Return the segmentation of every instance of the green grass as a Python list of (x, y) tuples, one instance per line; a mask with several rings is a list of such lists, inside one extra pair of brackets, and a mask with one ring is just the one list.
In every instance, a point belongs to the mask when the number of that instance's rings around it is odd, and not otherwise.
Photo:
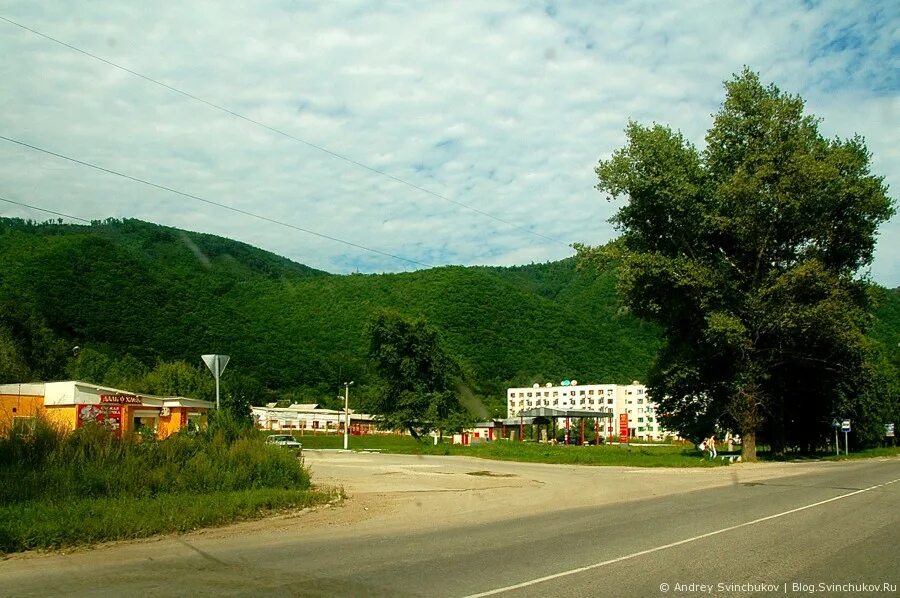
[(847, 460), (867, 458), (890, 457), (895, 457), (900, 456), (900, 446), (892, 447), (881, 447), (852, 452), (848, 455), (844, 455), (843, 453), (839, 456), (833, 454), (823, 455), (822, 459), (831, 460)]
[(198, 528), (222, 525), (241, 520), (256, 518), (268, 512), (317, 505), (342, 497), (339, 491), (318, 491), (265, 488), (261, 489), (204, 493), (179, 493), (163, 494), (153, 497), (131, 497), (76, 499), (61, 501), (32, 501), (0, 506), (0, 552), (13, 552), (39, 548), (60, 548), (112, 540), (133, 539), (164, 533), (190, 531)]
[[(565, 464), (633, 466), (638, 467), (710, 467), (728, 465), (723, 459), (712, 462), (703, 458), (694, 447), (671, 446), (635, 446), (623, 445), (577, 446), (552, 445), (529, 442), (500, 441), (484, 442), (467, 446), (453, 445), (446, 441), (435, 446), (430, 437), (418, 443), (410, 436), (373, 434), (349, 437), (350, 450), (377, 450), (384, 453), (468, 456), (496, 460)], [(343, 437), (331, 435), (296, 435), (306, 449), (339, 449), (343, 447)]]
[(250, 518), (267, 511), (305, 506), (326, 501), (336, 496), (334, 492), (311, 490), (309, 473), (295, 451), (265, 444), (260, 435), (249, 425), (218, 414), (203, 432), (175, 434), (164, 440), (137, 436), (116, 437), (109, 429), (94, 424), (69, 432), (40, 420), (32, 430), (16, 430), (0, 437), (0, 552), (40, 548), (52, 548), (186, 530)]

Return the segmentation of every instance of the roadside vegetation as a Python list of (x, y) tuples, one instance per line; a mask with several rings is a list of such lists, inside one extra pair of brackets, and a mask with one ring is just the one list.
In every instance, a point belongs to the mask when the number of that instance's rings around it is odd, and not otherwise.
[(40, 548), (55, 548), (111, 540), (143, 537), (159, 533), (183, 531), (260, 516), (267, 511), (308, 506), (336, 498), (335, 492), (311, 490), (309, 474), (294, 451), (266, 445), (251, 428), (220, 413), (204, 432), (180, 433), (159, 442), (151, 437), (129, 436), (119, 440), (105, 427), (90, 425), (68, 433), (44, 421), (37, 421), (33, 430), (11, 432), (0, 438), (0, 553)]
[[(704, 458), (693, 445), (661, 445), (645, 446), (629, 445), (571, 446), (501, 440), (472, 444), (468, 446), (454, 445), (446, 440), (434, 446), (430, 438), (418, 442), (410, 436), (375, 434), (351, 437), (349, 444), (351, 450), (399, 454), (467, 456), (486, 459), (537, 463), (647, 467), (712, 467), (729, 464), (724, 458), (713, 461)], [(306, 449), (339, 449), (343, 447), (343, 438), (339, 435), (305, 435), (296, 437)]]

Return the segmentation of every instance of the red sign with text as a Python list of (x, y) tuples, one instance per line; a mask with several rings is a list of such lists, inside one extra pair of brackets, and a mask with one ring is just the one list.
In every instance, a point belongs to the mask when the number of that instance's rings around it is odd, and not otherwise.
[(620, 414), (619, 419), (619, 441), (628, 443), (629, 439), (628, 414)]
[(116, 395), (100, 395), (100, 402), (106, 404), (132, 404), (141, 405), (142, 401), (141, 397), (130, 395), (114, 394)]

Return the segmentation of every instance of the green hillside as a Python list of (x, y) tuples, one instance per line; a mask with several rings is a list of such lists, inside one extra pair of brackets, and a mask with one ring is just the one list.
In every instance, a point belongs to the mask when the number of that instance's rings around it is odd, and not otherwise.
[[(459, 361), (482, 402), (500, 410), (505, 387), (571, 378), (586, 382), (626, 382), (644, 377), (660, 342), (656, 330), (620, 310), (613, 270), (598, 274), (578, 271), (574, 259), (516, 267), (446, 267), (401, 274), (338, 276), (315, 270), (250, 246), (215, 236), (188, 232), (134, 220), (98, 222), (90, 226), (36, 223), (0, 218), (0, 383), (64, 378), (75, 346), (97, 350), (115, 361), (129, 355), (147, 366), (180, 360), (199, 365), (201, 353), (225, 353), (233, 357), (225, 375), (240, 376), (265, 389), (253, 401), (285, 397), (332, 402), (343, 380), (356, 380), (355, 395), (363, 400), (377, 382), (366, 358), (365, 324), (375, 309), (389, 307), (408, 314), (421, 314), (440, 331), (447, 351)], [(897, 292), (884, 292), (875, 333), (890, 348), (900, 342), (900, 299)]]

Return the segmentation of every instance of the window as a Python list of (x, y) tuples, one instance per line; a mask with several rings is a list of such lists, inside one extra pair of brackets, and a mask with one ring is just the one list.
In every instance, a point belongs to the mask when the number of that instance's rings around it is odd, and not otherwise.
[(586, 390), (580, 390), (579, 393), (580, 396), (584, 396), (586, 394), (585, 391)]
[(614, 402), (612, 398), (611, 398), (607, 400), (607, 404), (612, 405)]
[(558, 396), (558, 391), (553, 391), (553, 395), (551, 396), (556, 397)]
[(524, 395), (523, 391), (518, 393), (519, 398), (522, 398)]
[(558, 399), (554, 399), (553, 402), (553, 406), (558, 405)]
[(642, 398), (637, 400), (638, 404), (643, 404), (643, 402), (644, 402)]
[(644, 419), (643, 417), (638, 417), (638, 421), (639, 423), (643, 423)]
[(34, 432), (36, 417), (17, 416), (13, 416), (11, 429), (13, 433), (22, 434), (30, 434)]
[(580, 405), (584, 405), (585, 403), (585, 399), (583, 398), (581, 399), (580, 400)]
[(594, 395), (594, 391), (595, 390), (592, 389), (588, 390), (588, 395)]
[(532, 392), (527, 392), (526, 395), (528, 397), (532, 397)]

